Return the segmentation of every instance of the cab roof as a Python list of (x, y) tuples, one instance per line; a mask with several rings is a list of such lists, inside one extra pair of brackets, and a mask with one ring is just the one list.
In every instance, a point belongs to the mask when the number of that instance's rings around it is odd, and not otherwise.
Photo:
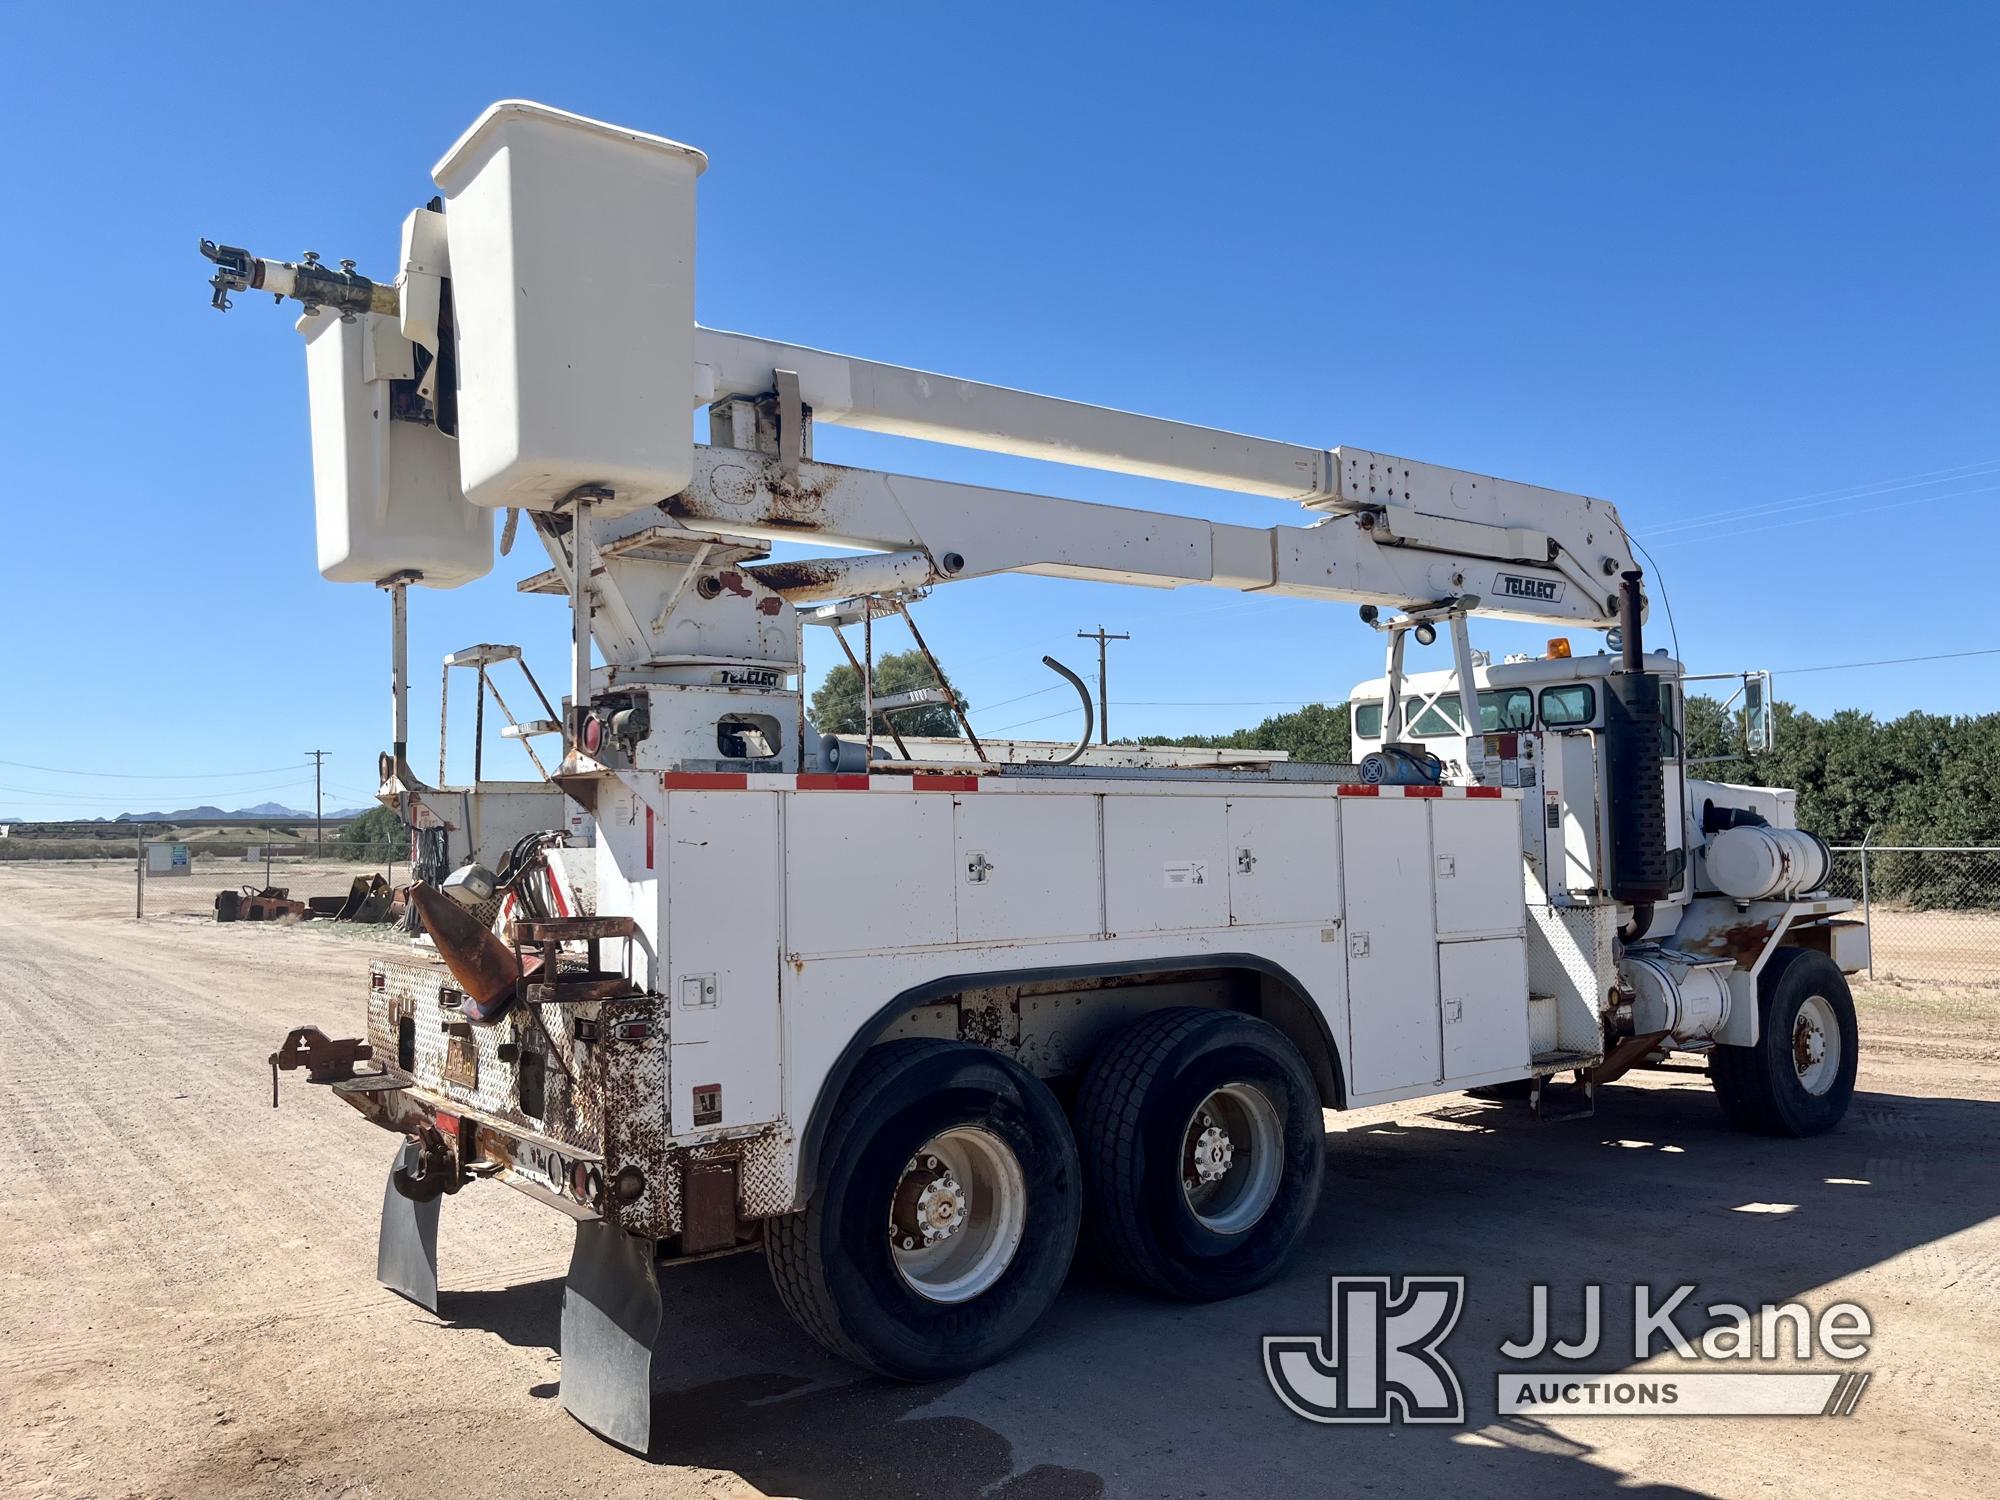
[[(1537, 658), (1526, 661), (1495, 663), (1475, 668), (1475, 686), (1482, 689), (1517, 686), (1536, 687), (1557, 683), (1608, 678), (1622, 669), (1622, 656), (1613, 652), (1560, 658)], [(1455, 683), (1455, 669), (1450, 668), (1405, 675), (1404, 691), (1430, 694)], [(1684, 673), (1684, 666), (1662, 649), (1645, 657), (1647, 670), (1669, 678), (1678, 678)], [(1356, 684), (1349, 695), (1352, 700), (1380, 699), (1386, 695), (1387, 678), (1381, 675)]]

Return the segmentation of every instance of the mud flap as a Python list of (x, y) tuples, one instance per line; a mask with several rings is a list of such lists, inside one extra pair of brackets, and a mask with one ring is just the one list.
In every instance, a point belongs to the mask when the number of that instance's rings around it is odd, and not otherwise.
[(440, 1202), (434, 1197), (425, 1202), (412, 1201), (396, 1188), (396, 1172), (414, 1173), (420, 1168), (421, 1148), (415, 1141), (405, 1141), (397, 1150), (385, 1188), (378, 1242), (377, 1278), (382, 1284), (435, 1313), (438, 1307), (437, 1242)]
[(650, 1441), (652, 1351), (662, 1318), (662, 1301), (655, 1270), (655, 1242), (597, 1221), (579, 1222), (564, 1295), (561, 1331), (561, 1398), (563, 1406), (583, 1424), (609, 1440), (643, 1455)]

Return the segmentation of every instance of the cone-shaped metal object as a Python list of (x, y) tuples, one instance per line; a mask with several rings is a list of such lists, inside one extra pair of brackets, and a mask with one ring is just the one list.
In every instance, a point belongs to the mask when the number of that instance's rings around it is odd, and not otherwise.
[(479, 922), (465, 907), (433, 886), (421, 881), (410, 886), (410, 896), (421, 916), (425, 930), (467, 999), (460, 1009), (472, 1020), (488, 1021), (503, 1013), (514, 1000), (522, 970), (518, 954), (496, 933)]

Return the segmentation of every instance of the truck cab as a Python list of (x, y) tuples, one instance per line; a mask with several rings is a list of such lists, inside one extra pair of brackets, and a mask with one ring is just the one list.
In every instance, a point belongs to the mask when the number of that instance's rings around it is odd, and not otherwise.
[[(1481, 720), (1475, 737), (1467, 738), (1457, 671), (1450, 669), (1408, 674), (1402, 680), (1395, 725), (1384, 725), (1389, 683), (1385, 676), (1360, 682), (1351, 691), (1351, 754), (1358, 765), (1386, 745), (1406, 745), (1436, 757), (1443, 778), (1471, 780), (1523, 790), (1523, 848), (1531, 901), (1600, 900), (1607, 890), (1605, 729), (1611, 677), (1621, 669), (1621, 657), (1608, 651), (1579, 657), (1559, 638), (1544, 657), (1513, 655), (1497, 664), (1474, 659), (1473, 678)], [(1690, 852), (1700, 839), (1688, 826), (1689, 796), (1684, 739), (1683, 666), (1662, 650), (1646, 658), (1647, 670), (1658, 678), (1662, 733), (1661, 770), (1669, 854), (1679, 872), (1667, 901), (1657, 904), (1646, 935), (1672, 933), (1678, 908), (1693, 893)]]

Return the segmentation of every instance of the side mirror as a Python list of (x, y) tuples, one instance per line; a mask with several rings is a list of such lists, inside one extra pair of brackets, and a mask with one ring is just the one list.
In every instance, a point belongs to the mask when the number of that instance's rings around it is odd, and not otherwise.
[(1743, 723), (1745, 751), (1751, 754), (1769, 753), (1774, 747), (1776, 726), (1771, 689), (1771, 675), (1767, 670), (1743, 674)]

